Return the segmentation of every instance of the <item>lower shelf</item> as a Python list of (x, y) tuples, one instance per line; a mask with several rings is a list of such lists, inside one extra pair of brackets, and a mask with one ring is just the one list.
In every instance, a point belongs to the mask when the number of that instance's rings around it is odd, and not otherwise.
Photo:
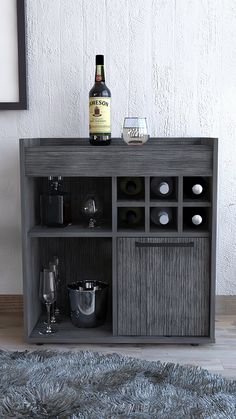
[(47, 336), (40, 335), (39, 332), (42, 327), (46, 317), (42, 317), (39, 321), (29, 337), (26, 338), (27, 342), (32, 343), (41, 343), (45, 344), (50, 343), (66, 343), (101, 344), (121, 344), (125, 343), (130, 344), (150, 344), (154, 343), (171, 344), (199, 344), (214, 343), (214, 339), (209, 337), (191, 336), (190, 337), (186, 336), (113, 336), (111, 323), (106, 323), (100, 327), (92, 328), (76, 328), (71, 322), (69, 318), (65, 318), (54, 327), (58, 329), (55, 334)]

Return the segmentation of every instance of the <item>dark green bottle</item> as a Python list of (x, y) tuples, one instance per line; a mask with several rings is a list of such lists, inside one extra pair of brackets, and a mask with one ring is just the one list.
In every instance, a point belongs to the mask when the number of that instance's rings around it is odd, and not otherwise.
[(106, 145), (110, 144), (111, 140), (111, 94), (108, 88), (105, 83), (104, 60), (104, 55), (96, 55), (96, 64), (95, 79), (95, 83), (93, 87), (89, 93), (89, 131), (90, 143), (93, 145)]

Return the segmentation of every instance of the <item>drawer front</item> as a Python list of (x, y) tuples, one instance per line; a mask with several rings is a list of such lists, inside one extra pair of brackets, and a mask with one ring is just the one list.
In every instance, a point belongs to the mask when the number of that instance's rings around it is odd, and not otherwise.
[(156, 145), (155, 148), (149, 147), (118, 147), (114, 146), (110, 147), (72, 146), (68, 148), (64, 146), (43, 146), (26, 148), (25, 153), (25, 174), (28, 176), (124, 176), (137, 176), (151, 176), (160, 175), (164, 176), (191, 175), (196, 173), (200, 176), (208, 176), (212, 175), (213, 160), (212, 147), (205, 145), (184, 145), (180, 146), (174, 145), (170, 148)]
[(117, 268), (118, 274), (117, 282), (118, 286), (118, 335), (124, 335), (171, 336), (209, 336), (210, 286), (210, 250), (208, 238), (168, 238), (163, 239), (153, 238), (120, 238), (118, 242), (118, 264)]

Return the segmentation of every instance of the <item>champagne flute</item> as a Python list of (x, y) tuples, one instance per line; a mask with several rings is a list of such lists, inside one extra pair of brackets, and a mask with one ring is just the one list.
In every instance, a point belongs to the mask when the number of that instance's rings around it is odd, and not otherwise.
[[(58, 274), (58, 269), (56, 264), (52, 262), (49, 262), (49, 270), (53, 272), (55, 277), (56, 289), (58, 292), (58, 284), (57, 280)], [(51, 319), (51, 323), (55, 323), (57, 322), (56, 317), (56, 311), (57, 309), (57, 314), (60, 314), (58, 313), (59, 309), (56, 306), (56, 299), (55, 301), (52, 305), (52, 312)], [(58, 296), (58, 293), (57, 294)]]
[[(53, 256), (52, 261), (50, 262), (53, 270), (55, 274), (55, 278), (57, 291), (58, 291), (60, 283), (59, 265), (59, 260), (58, 256)], [(55, 316), (59, 316), (60, 314), (60, 312), (57, 301), (55, 304)], [(59, 294), (57, 292), (57, 298), (59, 298)]]
[(46, 329), (39, 331), (39, 334), (46, 335), (52, 334), (56, 332), (56, 330), (51, 327), (51, 318), (50, 313), (51, 305), (55, 302), (56, 298), (56, 289), (55, 276), (53, 272), (51, 270), (47, 269), (43, 269), (43, 270), (40, 274), (40, 282), (39, 295), (42, 302), (46, 305), (47, 313), (47, 324)]

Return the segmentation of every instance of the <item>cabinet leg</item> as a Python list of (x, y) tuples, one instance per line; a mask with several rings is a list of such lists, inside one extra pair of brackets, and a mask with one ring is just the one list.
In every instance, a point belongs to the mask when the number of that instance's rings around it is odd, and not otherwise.
[(200, 345), (198, 344), (196, 344), (192, 343), (191, 346), (196, 347)]
[(45, 344), (43, 343), (36, 343), (37, 346), (41, 346)]

